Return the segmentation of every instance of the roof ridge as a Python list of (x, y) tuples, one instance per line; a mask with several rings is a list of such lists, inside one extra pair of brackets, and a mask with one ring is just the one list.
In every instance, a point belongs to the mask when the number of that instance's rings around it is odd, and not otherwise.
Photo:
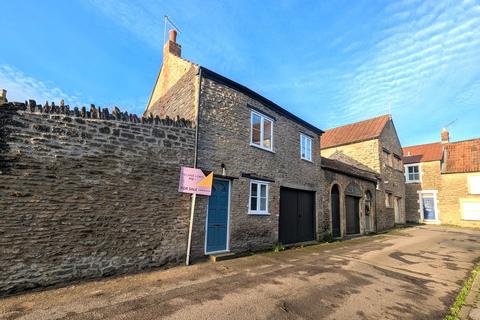
[(371, 118), (347, 124), (335, 127), (328, 129), (324, 130), (327, 131), (329, 131), (337, 129), (339, 129), (350, 126), (355, 125), (366, 122), (375, 120), (381, 118), (385, 117), (389, 117), (390, 119), (391, 115), (389, 114), (383, 114), (385, 115), (378, 116)]
[(445, 145), (460, 143), (466, 142), (470, 142), (478, 140), (480, 141), (480, 138), (473, 138), (471, 139), (463, 140), (451, 142), (449, 142)]
[(419, 147), (424, 146), (437, 144), (441, 144), (442, 143), (438, 141), (438, 142), (427, 143), (421, 144), (413, 145), (402, 147), (402, 149), (414, 147)]

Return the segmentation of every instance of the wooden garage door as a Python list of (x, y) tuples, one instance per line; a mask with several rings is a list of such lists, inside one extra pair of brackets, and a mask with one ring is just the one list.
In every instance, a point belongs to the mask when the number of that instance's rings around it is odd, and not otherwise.
[(279, 241), (284, 244), (288, 244), (315, 240), (315, 193), (306, 191), (286, 188), (281, 188), (280, 203), (279, 234)]
[(360, 233), (359, 212), (359, 198), (351, 196), (346, 196), (345, 198), (346, 214), (346, 234), (356, 234)]

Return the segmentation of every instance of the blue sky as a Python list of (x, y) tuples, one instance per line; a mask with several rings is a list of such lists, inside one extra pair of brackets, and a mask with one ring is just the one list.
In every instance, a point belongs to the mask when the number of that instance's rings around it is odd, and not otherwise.
[(326, 129), (386, 113), (389, 105), (403, 146), (438, 141), (441, 128), (455, 120), (448, 128), (454, 141), (480, 137), (480, 0), (428, 1), (405, 0), (395, 1), (202, 1), (180, 0), (171, 1), (145, 0), (136, 2), (131, 0), (31, 1), (6, 1), (2, 4), (0, 66), (0, 88), (7, 88), (10, 101), (34, 98), (39, 102), (64, 99), (70, 105), (95, 104), (103, 107), (116, 105), (138, 114), (142, 113), (148, 100), (162, 60), (163, 32), (163, 15), (172, 17), (181, 30), (178, 41), (182, 46), (182, 56), (247, 86), (322, 129)]

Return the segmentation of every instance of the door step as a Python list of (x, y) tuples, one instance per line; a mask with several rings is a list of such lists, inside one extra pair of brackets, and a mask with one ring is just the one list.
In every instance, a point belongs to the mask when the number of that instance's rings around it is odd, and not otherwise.
[(227, 253), (214, 254), (210, 255), (210, 260), (213, 264), (214, 263), (218, 262), (235, 258), (235, 253), (231, 252), (227, 252)]

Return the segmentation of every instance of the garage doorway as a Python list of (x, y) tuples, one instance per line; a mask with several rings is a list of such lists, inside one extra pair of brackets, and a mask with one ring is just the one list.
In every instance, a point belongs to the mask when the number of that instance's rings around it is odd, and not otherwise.
[(347, 235), (360, 234), (360, 209), (359, 204), (363, 194), (360, 188), (356, 183), (352, 182), (347, 187), (345, 191), (345, 217), (346, 233)]
[(359, 214), (359, 200), (360, 198), (352, 196), (346, 196), (345, 200), (346, 210), (346, 233), (347, 235), (358, 234), (360, 233)]
[(338, 185), (334, 185), (331, 190), (330, 205), (331, 203), (332, 234), (333, 238), (340, 238), (341, 236), (341, 230), (340, 209), (340, 196), (339, 189)]
[(280, 206), (279, 229), (279, 241), (283, 244), (290, 244), (311, 241), (315, 240), (315, 192), (286, 188), (281, 187), (280, 196)]

